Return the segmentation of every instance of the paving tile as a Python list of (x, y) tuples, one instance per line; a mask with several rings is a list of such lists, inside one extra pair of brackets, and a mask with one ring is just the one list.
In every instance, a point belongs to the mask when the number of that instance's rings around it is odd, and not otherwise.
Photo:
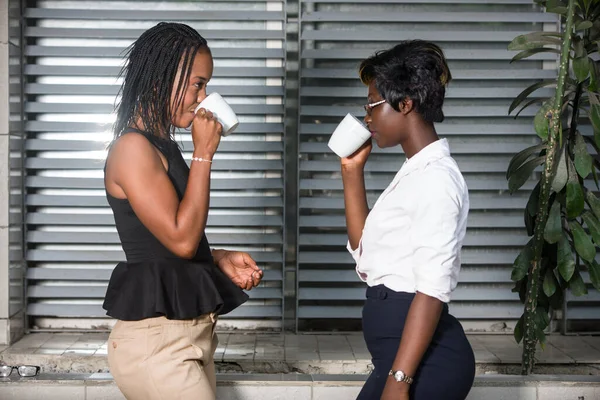
[(21, 339), (15, 343), (11, 345), (11, 348), (34, 348), (39, 347), (51, 338), (52, 338), (52, 334), (48, 333), (33, 333), (25, 336)]
[(298, 352), (288, 351), (286, 350), (285, 356), (285, 360), (288, 361), (319, 361), (320, 359), (319, 354), (316, 352)]
[(313, 387), (313, 395), (312, 400), (342, 400), (355, 399), (361, 391), (362, 385), (360, 386), (332, 387), (330, 386), (317, 386)]
[(85, 356), (89, 355), (93, 355), (97, 350), (90, 349), (86, 350), (78, 349), (74, 349), (76, 350), (68, 350), (64, 351), (64, 355), (66, 356), (77, 355)]
[(80, 400), (85, 398), (85, 388), (83, 385), (77, 386), (64, 385), (42, 384), (37, 381), (35, 385), (28, 384), (24, 385), (19, 384), (11, 385), (0, 385), (0, 399), (36, 400), (44, 399), (45, 400)]
[(355, 360), (354, 356), (352, 353), (346, 352), (319, 352), (320, 359), (323, 361), (328, 360), (348, 360), (352, 361)]
[(538, 363), (553, 364), (564, 364), (573, 363), (576, 361), (570, 357), (558, 348), (550, 343), (546, 343), (543, 350), (539, 344), (536, 353), (537, 361)]
[(581, 336), (581, 339), (586, 343), (593, 347), (599, 351), (600, 351), (600, 335), (598, 336)]
[(254, 385), (232, 385), (230, 386), (221, 386), (217, 387), (217, 398), (220, 400), (235, 400), (258, 399), (281, 400), (307, 400), (311, 398), (312, 389), (309, 385), (295, 386), (276, 386), (266, 385), (258, 387)]
[(593, 387), (581, 387), (566, 385), (547, 386), (543, 385), (538, 388), (538, 398), (545, 400), (567, 400), (571, 399), (578, 400), (591, 400), (600, 399), (600, 385)]
[(39, 348), (33, 353), (36, 354), (56, 355), (63, 355), (65, 351), (66, 350), (60, 349), (53, 349), (43, 348)]
[(335, 352), (339, 350), (344, 351), (351, 351), (350, 344), (344, 335), (317, 335), (317, 340), (318, 348), (319, 352)]
[(295, 348), (302, 349), (311, 349), (315, 351), (317, 350), (317, 340), (316, 335), (312, 335), (300, 334), (296, 335), (290, 334), (285, 334), (285, 347)]
[[(466, 400), (537, 400), (536, 387), (473, 387), (468, 395)], [(545, 400), (545, 398), (539, 398)]]
[(125, 398), (115, 384), (104, 384), (102, 385), (98, 385), (86, 386), (86, 395), (85, 400), (118, 400), (122, 399), (125, 400)]

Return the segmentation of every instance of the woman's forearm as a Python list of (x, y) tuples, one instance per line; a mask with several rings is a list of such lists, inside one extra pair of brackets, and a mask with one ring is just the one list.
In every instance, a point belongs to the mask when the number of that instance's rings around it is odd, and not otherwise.
[[(410, 377), (414, 377), (424, 355), (430, 344), (437, 327), (442, 311), (444, 303), (433, 297), (417, 292), (412, 302), (406, 319), (401, 341), (392, 369), (396, 371), (400, 370)], [(408, 390), (408, 385), (404, 383), (397, 383), (405, 386)]]
[(349, 240), (350, 244), (353, 249), (357, 249), (369, 210), (367, 202), (363, 168), (352, 166), (342, 166), (342, 177), (344, 188), (344, 196), (346, 223)]

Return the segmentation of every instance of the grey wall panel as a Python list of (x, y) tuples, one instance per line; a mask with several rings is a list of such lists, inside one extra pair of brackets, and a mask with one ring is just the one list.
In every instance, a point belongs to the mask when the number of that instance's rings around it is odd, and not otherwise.
[[(206, 231), (212, 246), (250, 252), (265, 270), (264, 282), (247, 304), (228, 316), (237, 320), (270, 321), (269, 327), (282, 326), (283, 310), (283, 195), (285, 64), (285, 0), (237, 0), (228, 2), (196, 1), (147, 2), (134, 0), (125, 2), (69, 1), (29, 1), (25, 13), (27, 46), (23, 49), (28, 62), (24, 69), (24, 86), (26, 122), (26, 160), (14, 158), (12, 168), (25, 167), (26, 178), (12, 177), (11, 186), (25, 185), (26, 195), (18, 198), (26, 203), (28, 282), (28, 312), (32, 323), (38, 325), (49, 318), (105, 317), (101, 305), (112, 266), (124, 258), (103, 190), (102, 171), (119, 83), (116, 78), (121, 66), (123, 50), (144, 31), (160, 21), (176, 21), (189, 24), (207, 38), (215, 60), (215, 73), (207, 90), (220, 92), (231, 104), (241, 121), (238, 131), (222, 141), (214, 162), (210, 214)], [(190, 133), (182, 129), (176, 136), (188, 160), (193, 149)]]

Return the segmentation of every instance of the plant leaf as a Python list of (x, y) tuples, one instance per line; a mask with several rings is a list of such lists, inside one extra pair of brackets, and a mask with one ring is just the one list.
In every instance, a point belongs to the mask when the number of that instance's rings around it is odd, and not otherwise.
[(599, 199), (595, 196), (593, 192), (589, 191), (588, 191), (586, 195), (586, 199), (590, 207), (590, 208), (596, 217), (596, 218), (600, 218), (600, 199)]
[(562, 43), (561, 39), (556, 37), (553, 35), (547, 35), (551, 32), (534, 32), (526, 34), (517, 36), (513, 40), (508, 46), (508, 50), (511, 51), (527, 50), (528, 49), (538, 48), (545, 45), (551, 45), (560, 46)]
[(575, 262), (571, 247), (567, 238), (564, 233), (558, 243), (557, 250), (557, 265), (559, 272), (563, 279), (567, 282), (571, 279), (575, 270)]
[(596, 217), (589, 211), (585, 211), (582, 216), (583, 219), (590, 232), (591, 235), (596, 245), (600, 245), (600, 223)]
[(559, 201), (555, 200), (552, 205), (549, 214), (544, 231), (544, 239), (549, 243), (553, 244), (558, 242), (562, 236), (561, 205)]
[(508, 186), (511, 194), (515, 192), (522, 187), (524, 183), (528, 180), (535, 169), (542, 164), (545, 160), (545, 156), (540, 156), (526, 162), (513, 173), (509, 179)]
[(567, 218), (574, 218), (580, 215), (584, 208), (584, 196), (582, 187), (580, 183), (574, 167), (573, 163), (569, 158), (568, 162), (568, 167), (569, 177), (566, 188), (566, 202)]
[(530, 86), (525, 89), (514, 99), (509, 108), (508, 114), (511, 114), (530, 94), (543, 87), (557, 84), (556, 83), (556, 79), (552, 79), (548, 80), (544, 80), (536, 83)]
[(507, 169), (506, 178), (509, 179), (512, 174), (530, 157), (535, 154), (538, 154), (547, 147), (545, 144), (539, 144), (525, 149), (516, 154), (511, 160)]
[(590, 21), (586, 20), (576, 24), (575, 29), (578, 31), (589, 29), (593, 26), (593, 23)]
[[(590, 119), (592, 123), (595, 132), (600, 132), (600, 105), (591, 103), (590, 114)], [(600, 142), (599, 144), (597, 140), (596, 142), (600, 147)]]
[(549, 325), (550, 321), (550, 319), (548, 315), (548, 310), (542, 306), (541, 307), (538, 302), (538, 305), (535, 312), (534, 319), (537, 327), (543, 330)]
[(528, 100), (525, 104), (524, 103), (521, 107), (516, 113), (514, 116), (515, 119), (527, 108), (532, 105), (536, 103), (542, 103), (547, 100), (549, 99), (545, 98), (547, 99), (537, 98), (536, 98)]
[(569, 287), (573, 295), (577, 296), (578, 297), (588, 293), (586, 285), (578, 271), (575, 271), (572, 277), (572, 278), (569, 282)]
[(595, 259), (596, 253), (596, 249), (589, 236), (581, 226), (578, 221), (571, 221), (569, 224), (573, 237), (573, 241), (575, 249), (577, 253), (584, 260), (590, 262)]
[(549, 101), (544, 102), (536, 114), (534, 118), (534, 124), (535, 130), (538, 136), (543, 140), (547, 140), (548, 136), (549, 126), (549, 120), (546, 116), (548, 112), (552, 107), (551, 100), (547, 100)]
[(559, 157), (553, 181), (552, 182), (551, 188), (554, 192), (558, 193), (563, 189), (566, 184), (568, 180), (568, 172), (565, 153), (565, 148), (561, 148), (558, 155)]
[(600, 266), (594, 259), (592, 262), (587, 264), (590, 277), (591, 281), (593, 285), (596, 290), (600, 290)]
[[(511, 280), (515, 281), (519, 281), (525, 277), (528, 273), (531, 262), (533, 258), (533, 250), (529, 244), (524, 247), (519, 255), (515, 260), (513, 265), (513, 269), (511, 275)], [(569, 249), (570, 252), (570, 246)]]
[(529, 49), (521, 51), (512, 58), (511, 63), (515, 61), (521, 60), (532, 56), (536, 54), (547, 52), (551, 53), (560, 54), (560, 51), (556, 49), (552, 48), (542, 47), (544, 48)]
[(514, 328), (514, 337), (517, 343), (520, 343), (523, 337), (523, 329), (524, 319), (524, 315), (521, 315), (521, 316)]
[(582, 82), (586, 80), (590, 73), (589, 62), (588, 55), (583, 55), (585, 56), (578, 57), (573, 60), (573, 69), (578, 82)]
[(552, 269), (548, 268), (545, 275), (543, 283), (543, 290), (544, 294), (548, 297), (551, 297), (555, 292), (557, 288), (556, 284), (556, 280), (553, 273)]
[(584, 179), (591, 173), (592, 167), (592, 158), (587, 150), (587, 145), (579, 132), (577, 132), (576, 137), (574, 151), (575, 168), (580, 176)]

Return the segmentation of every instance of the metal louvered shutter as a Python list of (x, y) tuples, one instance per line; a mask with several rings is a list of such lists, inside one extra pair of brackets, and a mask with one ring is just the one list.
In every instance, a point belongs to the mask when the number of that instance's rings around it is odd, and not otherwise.
[[(249, 251), (265, 271), (262, 287), (249, 292), (252, 300), (226, 316), (225, 326), (282, 328), (283, 310), (283, 167), (285, 28), (285, 0), (260, 1), (240, 0), (226, 2), (212, 1), (57, 1), (29, 1), (25, 10), (26, 68), (26, 179), (28, 286), (28, 314), (39, 328), (74, 328), (107, 327), (105, 312), (101, 307), (108, 279), (115, 264), (124, 258), (103, 190), (102, 173), (106, 143), (110, 141), (113, 105), (119, 86), (116, 80), (122, 61), (122, 51), (145, 30), (161, 21), (174, 21), (186, 23), (197, 29), (209, 42), (215, 61), (215, 71), (208, 90), (221, 93), (232, 105), (240, 120), (239, 130), (222, 141), (213, 166), (211, 201), (207, 232), (211, 246)], [(183, 130), (178, 137), (188, 159), (192, 149), (191, 136)]]
[[(389, 48), (400, 40), (423, 39), (438, 43), (445, 51), (454, 80), (450, 85), (445, 103), (445, 122), (436, 126), (440, 136), (448, 138), (453, 154), (465, 176), (470, 190), (471, 206), (467, 235), (462, 254), (463, 265), (459, 285), (452, 298), (451, 311), (463, 324), (467, 330), (502, 331), (513, 326), (523, 309), (516, 294), (511, 293), (510, 267), (526, 239), (523, 222), (523, 209), (533, 185), (531, 180), (516, 194), (509, 196), (505, 174), (511, 155), (536, 142), (532, 121), (535, 109), (526, 110), (517, 119), (507, 115), (508, 107), (514, 97), (530, 84), (538, 80), (555, 76), (555, 69), (544, 70), (544, 65), (554, 61), (554, 55), (539, 55), (518, 63), (509, 64), (514, 53), (507, 51), (507, 44), (518, 34), (555, 27), (557, 15), (543, 13), (529, 0), (413, 0), (339, 0), (317, 1), (301, 1), (300, 25), (301, 67), (299, 141), (299, 165), (298, 316), (300, 329), (311, 329), (327, 319), (358, 321), (364, 297), (365, 285), (357, 279), (352, 259), (345, 249), (346, 239), (342, 186), (338, 157), (327, 148), (327, 141), (335, 126), (347, 112), (363, 117), (367, 90), (359, 81), (357, 68), (360, 61), (378, 50)], [(400, 148), (382, 150), (376, 148), (367, 164), (366, 179), (370, 207), (402, 164), (404, 157)], [(545, 96), (552, 93), (547, 89), (538, 92)]]

